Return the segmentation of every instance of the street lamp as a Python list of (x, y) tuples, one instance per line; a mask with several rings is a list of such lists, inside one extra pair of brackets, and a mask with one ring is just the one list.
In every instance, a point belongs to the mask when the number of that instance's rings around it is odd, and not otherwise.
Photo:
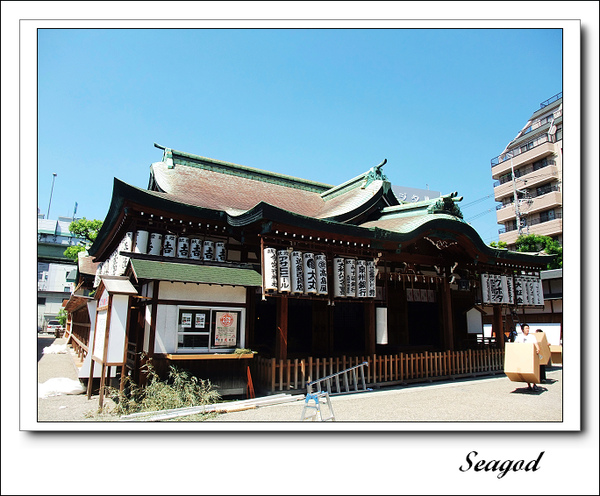
[(53, 177), (52, 182), (51, 191), (48, 208), (47, 217), (45, 218), (49, 219), (49, 216), (51, 203), (53, 191), (55, 179), (57, 175), (57, 173), (53, 173)]

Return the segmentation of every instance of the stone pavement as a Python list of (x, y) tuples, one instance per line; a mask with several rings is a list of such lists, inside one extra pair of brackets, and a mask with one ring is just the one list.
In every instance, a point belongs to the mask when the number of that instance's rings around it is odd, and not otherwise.
[[(331, 400), (336, 422), (549, 422), (562, 422), (562, 366), (547, 367), (547, 382), (538, 386), (542, 389), (538, 392), (530, 392), (525, 383), (512, 382), (504, 375), (420, 384), (382, 389), (370, 392), (333, 396)], [(231, 422), (299, 422), (304, 402), (297, 402), (223, 414), (210, 421)], [(327, 412), (325, 405), (322, 411)]]
[[(393, 422), (399, 423), (426, 422), (561, 422), (563, 417), (562, 407), (563, 397), (562, 366), (547, 367), (547, 382), (541, 385), (540, 392), (529, 392), (525, 383), (511, 382), (505, 375), (488, 376), (383, 388), (375, 391), (333, 396), (331, 400), (335, 415), (336, 423)], [(38, 421), (63, 421), (118, 420), (118, 417), (97, 418), (98, 396), (93, 396), (90, 400), (84, 394), (61, 396), (38, 400)], [(221, 414), (206, 422), (255, 422), (300, 423), (304, 401), (260, 407), (253, 409)], [(54, 377), (77, 378), (77, 357), (71, 353), (40, 356), (38, 363), (38, 382), (42, 383)], [(47, 340), (40, 338), (40, 346), (66, 343), (64, 338)]]

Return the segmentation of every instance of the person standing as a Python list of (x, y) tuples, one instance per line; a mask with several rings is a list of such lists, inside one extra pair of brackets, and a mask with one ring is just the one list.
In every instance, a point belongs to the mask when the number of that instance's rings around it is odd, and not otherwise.
[[(540, 364), (540, 381), (541, 383), (545, 383), (546, 381), (546, 365), (542, 364)], [(536, 333), (539, 333), (544, 331), (541, 329), (536, 329)]]
[[(530, 326), (524, 322), (521, 326), (522, 333), (518, 335), (514, 342), (517, 343), (530, 343), (534, 344), (536, 352), (539, 356), (540, 352), (540, 348), (537, 340), (534, 335), (530, 335), (529, 330), (530, 332)], [(531, 383), (527, 382), (528, 389), (535, 391), (539, 391), (540, 390), (535, 383)]]

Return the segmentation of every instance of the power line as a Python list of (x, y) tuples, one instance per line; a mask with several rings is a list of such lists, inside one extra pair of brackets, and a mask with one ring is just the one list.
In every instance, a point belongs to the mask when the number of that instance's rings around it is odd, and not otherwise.
[(491, 193), (484, 197), (478, 199), (466, 204), (462, 205), (461, 204), (461, 209), (463, 209), (472, 206), (481, 202), (493, 196), (493, 193)]
[(479, 213), (474, 216), (469, 218), (470, 219), (466, 219), (466, 222), (469, 222), (489, 213), (494, 212), (492, 211), (496, 210), (491, 208), (487, 210)]

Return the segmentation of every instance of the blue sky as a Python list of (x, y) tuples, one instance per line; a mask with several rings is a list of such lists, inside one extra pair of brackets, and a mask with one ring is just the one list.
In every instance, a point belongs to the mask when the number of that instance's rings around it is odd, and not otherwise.
[(77, 217), (105, 219), (110, 201), (114, 176), (137, 187), (147, 187), (150, 163), (160, 160), (161, 152), (153, 143), (204, 156), (332, 184), (341, 183), (388, 159), (384, 172), (393, 184), (463, 195), (462, 212), (486, 243), (498, 239), (490, 159), (501, 153), (543, 101), (562, 91), (562, 31), (558, 29), (39, 29), (38, 36), (38, 206), (41, 213), (47, 214), (53, 173), (57, 173), (49, 217), (71, 216), (77, 201)]

